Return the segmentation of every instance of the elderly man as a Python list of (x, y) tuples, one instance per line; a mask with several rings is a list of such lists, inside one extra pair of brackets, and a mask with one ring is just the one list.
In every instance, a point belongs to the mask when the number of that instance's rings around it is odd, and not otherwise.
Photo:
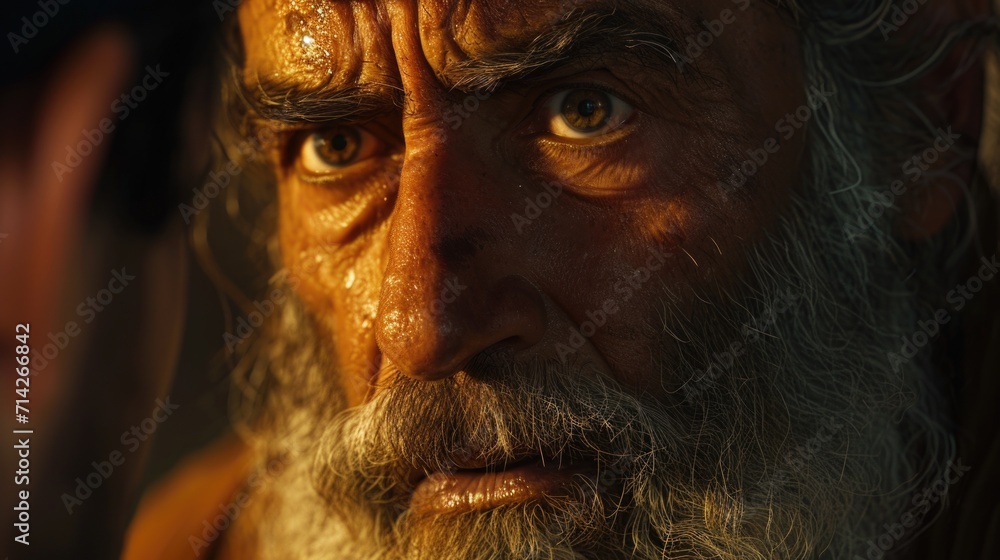
[[(273, 318), (246, 356), (239, 382), (246, 404), (242, 424), (253, 453), (217, 449), (186, 468), (214, 474), (207, 483), (180, 476), (148, 498), (133, 531), (128, 554), (146, 559), (172, 546), (190, 557), (283, 559), (696, 558), (971, 558), (999, 546), (978, 516), (995, 516), (995, 501), (960, 500), (965, 521), (925, 531), (960, 486), (989, 469), (990, 429), (963, 440), (984, 413), (969, 391), (991, 360), (976, 313), (987, 308), (999, 266), (994, 232), (974, 228), (976, 212), (990, 214), (976, 164), (983, 104), (979, 49), (997, 30), (983, 2), (921, 3), (730, 0), (404, 0), (390, 1), (249, 0), (239, 7), (232, 106), (245, 135), (267, 139), (269, 173), (258, 186), (276, 193), (278, 272), (257, 305)], [(164, 526), (171, 493), (185, 497), (176, 530)]]

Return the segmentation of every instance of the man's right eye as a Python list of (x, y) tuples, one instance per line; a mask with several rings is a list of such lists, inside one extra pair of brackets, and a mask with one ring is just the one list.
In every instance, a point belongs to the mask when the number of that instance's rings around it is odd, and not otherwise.
[(303, 142), (299, 155), (299, 165), (306, 174), (317, 176), (336, 174), (378, 155), (384, 150), (385, 146), (376, 136), (359, 126), (341, 125), (312, 133)]
[(621, 127), (634, 113), (633, 107), (616, 96), (596, 88), (576, 88), (563, 91), (552, 97), (548, 103), (549, 123), (550, 134), (558, 138), (581, 140), (596, 138), (607, 134)]

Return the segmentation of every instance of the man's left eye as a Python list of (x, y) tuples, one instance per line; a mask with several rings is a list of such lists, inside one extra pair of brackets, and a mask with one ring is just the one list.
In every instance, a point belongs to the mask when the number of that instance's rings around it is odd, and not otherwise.
[(581, 88), (563, 91), (553, 96), (548, 102), (549, 124), (550, 133), (559, 137), (574, 139), (594, 138), (611, 132), (626, 122), (634, 110), (628, 103), (609, 93), (596, 89)]

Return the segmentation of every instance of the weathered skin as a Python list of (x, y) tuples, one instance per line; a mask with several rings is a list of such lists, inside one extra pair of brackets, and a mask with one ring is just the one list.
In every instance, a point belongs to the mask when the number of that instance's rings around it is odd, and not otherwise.
[[(737, 18), (695, 62), (697, 74), (644, 70), (614, 54), (556, 68), (531, 85), (513, 85), (487, 99), (454, 130), (444, 115), (469, 94), (452, 91), (445, 70), (456, 62), (522, 48), (559, 16), (559, 2), (323, 2), (256, 0), (244, 4), (239, 15), (246, 47), (246, 80), (290, 81), (308, 86), (358, 84), (405, 91), (403, 107), (385, 115), (370, 127), (381, 140), (379, 155), (352, 167), (336, 185), (302, 181), (296, 163), (279, 157), (280, 243), (288, 270), (301, 277), (300, 296), (323, 321), (335, 349), (350, 405), (366, 402), (380, 369), (429, 380), (456, 374), (476, 354), (488, 349), (558, 359), (556, 345), (611, 298), (618, 309), (572, 358), (591, 361), (637, 388), (661, 391), (658, 373), (649, 367), (663, 284), (693, 299), (688, 283), (712, 293), (738, 279), (745, 250), (778, 215), (801, 170), (805, 129), (797, 130), (741, 193), (724, 194), (718, 186), (751, 149), (762, 147), (777, 122), (805, 102), (797, 36), (783, 15), (761, 1), (740, 12), (743, 3), (724, 0), (647, 3), (671, 22), (681, 42), (704, 30), (699, 24), (729, 8)], [(544, 132), (545, 117), (533, 105), (561, 84), (572, 85), (597, 83), (628, 99), (636, 111), (625, 125), (589, 142), (562, 140)], [(525, 213), (526, 198), (536, 199), (547, 179), (567, 186), (562, 195), (519, 233), (510, 215)], [(654, 246), (673, 254), (628, 300), (612, 287), (647, 264)], [(454, 304), (435, 304), (450, 280), (462, 287)], [(387, 173), (401, 173), (398, 188), (381, 179)], [(294, 157), (300, 143), (283, 149)]]

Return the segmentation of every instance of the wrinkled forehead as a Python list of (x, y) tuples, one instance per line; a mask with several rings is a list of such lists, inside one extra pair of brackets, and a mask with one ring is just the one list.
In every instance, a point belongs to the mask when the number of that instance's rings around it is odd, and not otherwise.
[(244, 40), (248, 69), (271, 81), (290, 79), (306, 84), (343, 83), (389, 79), (396, 74), (397, 56), (393, 48), (393, 34), (419, 32), (422, 56), (437, 71), (459, 61), (511, 50), (521, 50), (566, 15), (576, 10), (617, 8), (622, 6), (640, 9), (649, 0), (390, 0), (248, 0), (240, 8), (240, 24)]

